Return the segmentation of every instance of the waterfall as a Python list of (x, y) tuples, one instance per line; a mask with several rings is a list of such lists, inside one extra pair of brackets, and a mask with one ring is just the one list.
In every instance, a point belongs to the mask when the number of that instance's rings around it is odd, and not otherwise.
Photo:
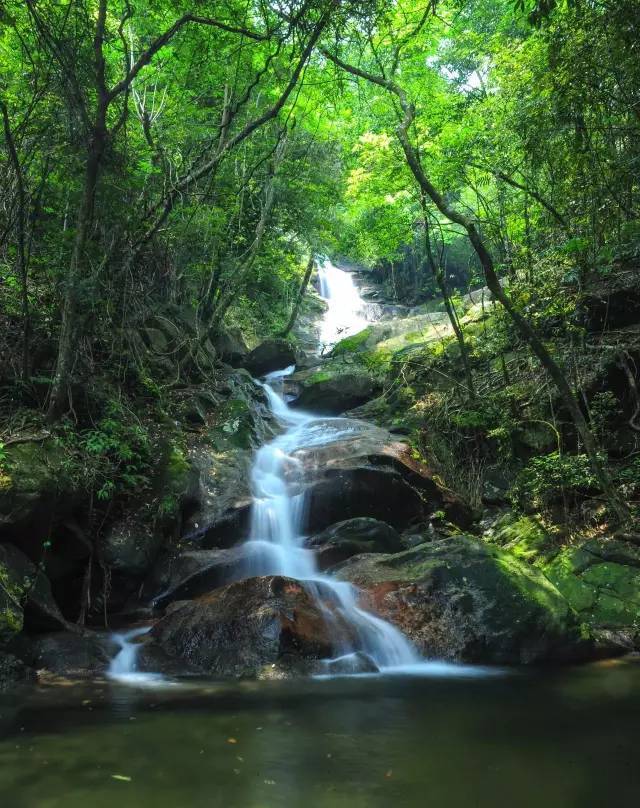
[[(411, 666), (420, 662), (420, 657), (412, 645), (396, 627), (358, 607), (358, 591), (352, 585), (319, 573), (313, 552), (305, 547), (304, 520), (304, 494), (305, 470), (296, 452), (314, 447), (329, 445), (353, 434), (357, 423), (345, 418), (326, 418), (290, 409), (282, 391), (282, 381), (296, 369), (291, 367), (265, 376), (263, 386), (272, 411), (284, 428), (283, 433), (259, 449), (256, 455), (251, 474), (253, 500), (249, 538), (246, 547), (248, 559), (245, 575), (281, 575), (301, 580), (320, 604), (329, 600), (330, 608), (322, 604), (327, 620), (336, 620), (338, 616), (351, 627), (354, 640), (339, 649), (341, 657), (360, 652), (366, 654), (380, 670)], [(328, 305), (322, 330), (323, 340), (330, 341), (356, 332), (367, 324), (362, 313), (364, 306), (350, 274), (326, 262), (320, 270), (320, 290)]]
[(146, 626), (133, 629), (123, 633), (115, 633), (111, 635), (112, 641), (118, 645), (119, 650), (110, 663), (107, 673), (108, 678), (121, 683), (141, 685), (156, 685), (164, 681), (164, 677), (160, 674), (154, 673), (145, 673), (137, 671), (137, 659), (140, 645), (136, 640), (150, 631), (151, 626)]
[(324, 298), (327, 303), (327, 310), (321, 324), (320, 335), (320, 340), (323, 350), (332, 347), (335, 343), (364, 329), (369, 322), (366, 316), (366, 305), (362, 299), (354, 282), (352, 274), (336, 267), (330, 261), (326, 260), (320, 266), (318, 271), (320, 296)]

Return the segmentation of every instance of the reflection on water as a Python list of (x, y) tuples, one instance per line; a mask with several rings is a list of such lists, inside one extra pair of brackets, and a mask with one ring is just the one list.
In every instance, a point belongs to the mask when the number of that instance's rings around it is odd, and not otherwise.
[(120, 808), (263, 808), (273, 806), (336, 808), (385, 808), (393, 806), (556, 808), (585, 808), (636, 804), (640, 785), (638, 723), (640, 716), (640, 664), (624, 662), (544, 673), (468, 679), (402, 677), (278, 683), (211, 684), (157, 691), (135, 690), (110, 683), (43, 689), (0, 697), (0, 805), (10, 808), (104, 808), (116, 805)]

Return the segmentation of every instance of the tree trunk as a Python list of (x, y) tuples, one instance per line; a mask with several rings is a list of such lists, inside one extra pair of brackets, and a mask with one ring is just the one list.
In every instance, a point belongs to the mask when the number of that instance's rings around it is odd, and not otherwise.
[(421, 193), (421, 203), (424, 219), (425, 249), (430, 269), (443, 298), (445, 309), (459, 346), (470, 400), (476, 400), (475, 388), (469, 360), (468, 350), (463, 331), (461, 327), (453, 305), (451, 301), (442, 268), (436, 265), (431, 244), (425, 195)]
[(314, 254), (312, 252), (307, 264), (302, 282), (297, 294), (289, 320), (285, 328), (280, 335), (283, 338), (288, 336), (296, 322), (299, 310), (310, 280), (315, 264)]
[(94, 210), (96, 193), (106, 141), (106, 131), (104, 123), (106, 116), (106, 107), (101, 106), (102, 118), (95, 127), (86, 164), (83, 193), (76, 217), (76, 230), (70, 263), (65, 281), (62, 316), (55, 372), (50, 395), (48, 414), (48, 421), (54, 421), (62, 415), (69, 402), (69, 385), (78, 339), (80, 285), (86, 274), (86, 252)]
[(21, 371), (23, 380), (29, 380), (29, 349), (31, 325), (28, 292), (28, 273), (26, 239), (27, 201), (23, 174), (10, 124), (8, 109), (4, 101), (0, 101), (0, 109), (2, 113), (4, 132), (10, 160), (16, 177), (17, 199), (16, 238), (16, 270), (20, 285), (21, 310), (23, 335), (22, 336), (22, 348)]

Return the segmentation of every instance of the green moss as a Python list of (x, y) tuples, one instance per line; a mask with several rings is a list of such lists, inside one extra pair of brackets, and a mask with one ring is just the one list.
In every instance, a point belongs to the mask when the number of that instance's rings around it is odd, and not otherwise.
[(533, 563), (540, 561), (550, 554), (555, 552), (555, 539), (536, 516), (516, 516), (507, 513), (496, 525), (492, 540), (521, 560)]
[(373, 332), (373, 326), (368, 326), (368, 327), (359, 332), (344, 339), (337, 343), (330, 354), (335, 357), (358, 351), (367, 341)]
[(309, 376), (305, 381), (305, 386), (326, 382), (330, 381), (336, 375), (327, 371), (319, 371)]
[[(640, 624), (640, 567), (603, 560), (600, 556), (581, 548), (566, 548), (546, 567), (545, 573), (587, 624), (602, 628), (630, 628), (636, 631)], [(606, 551), (606, 542), (602, 547)]]
[(9, 642), (13, 636), (21, 631), (23, 626), (23, 613), (20, 603), (24, 595), (24, 587), (4, 564), (0, 563), (0, 646)]

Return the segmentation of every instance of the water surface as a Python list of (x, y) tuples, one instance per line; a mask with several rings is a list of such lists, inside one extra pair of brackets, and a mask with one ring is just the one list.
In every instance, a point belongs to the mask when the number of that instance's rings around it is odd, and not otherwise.
[(640, 663), (627, 661), (557, 671), (457, 678), (450, 676), (412, 677), (350, 678), (319, 681), (192, 685), (184, 688), (138, 689), (112, 683), (37, 688), (0, 697), (0, 805), (6, 808), (216, 808), (263, 808), (279, 806), (314, 808), (381, 808), (390, 806), (566, 808), (636, 805), (640, 791)]

